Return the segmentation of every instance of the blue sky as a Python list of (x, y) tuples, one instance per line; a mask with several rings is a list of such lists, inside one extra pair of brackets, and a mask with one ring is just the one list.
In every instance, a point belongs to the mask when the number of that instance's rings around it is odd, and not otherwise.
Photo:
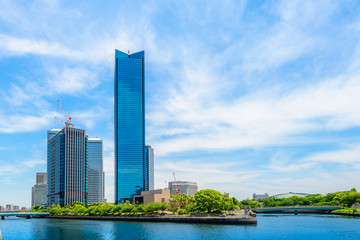
[(89, 136), (102, 138), (104, 142), (104, 167), (106, 174), (106, 196), (110, 202), (114, 200), (113, 173), (113, 86), (114, 49), (135, 52), (145, 49), (146, 67), (146, 143), (152, 145), (155, 151), (155, 188), (163, 188), (175, 172), (178, 180), (197, 181), (200, 189), (212, 188), (242, 199), (249, 197), (255, 192), (273, 194), (288, 192), (326, 193), (360, 186), (360, 3), (354, 0), (342, 1), (205, 1), (75, 1), (0, 1), (0, 205), (11, 203), (29, 206), (32, 186), (37, 171), (46, 171), (46, 130), (62, 127), (53, 117), (63, 117), (56, 99), (60, 99), (67, 113), (71, 115), (76, 127), (85, 128)]

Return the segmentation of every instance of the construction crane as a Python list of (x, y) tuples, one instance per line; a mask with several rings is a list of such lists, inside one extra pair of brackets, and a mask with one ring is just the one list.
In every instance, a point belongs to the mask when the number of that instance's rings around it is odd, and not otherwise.
[(175, 174), (175, 172), (173, 172), (174, 179), (175, 183), (176, 192), (177, 196), (180, 192), (180, 190), (177, 186)]
[(64, 109), (60, 101), (61, 100), (57, 100), (60, 106), (66, 120), (66, 122), (61, 121), (59, 118), (56, 117), (54, 118), (63, 124), (68, 127), (74, 127), (74, 124), (71, 123), (71, 119), (72, 119), (70, 115), (65, 113)]

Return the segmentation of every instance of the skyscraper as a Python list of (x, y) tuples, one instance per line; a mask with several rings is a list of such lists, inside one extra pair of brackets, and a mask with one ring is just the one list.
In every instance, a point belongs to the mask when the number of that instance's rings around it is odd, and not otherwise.
[(87, 156), (87, 137), (85, 134), (85, 130), (73, 128), (67, 126), (60, 130), (54, 130), (48, 131), (48, 138), (47, 145), (48, 143), (47, 172), (47, 188), (48, 206), (60, 204), (62, 206), (78, 201), (87, 204), (87, 183), (88, 179)]
[(145, 165), (144, 169), (145, 183), (145, 191), (154, 190), (154, 152), (150, 145), (145, 145)]
[(36, 174), (36, 183), (32, 188), (32, 198), (31, 205), (32, 207), (40, 205), (45, 202), (46, 205), (47, 197), (47, 173), (45, 172), (39, 172), (37, 173)]
[(115, 50), (115, 70), (114, 77), (115, 87), (114, 91), (115, 97), (114, 121), (115, 135), (115, 203), (122, 203), (127, 200), (132, 201), (134, 195), (139, 195), (145, 188), (144, 166), (145, 158), (145, 120), (144, 113), (145, 107), (144, 92), (145, 88), (144, 83), (145, 78), (144, 73), (144, 51), (131, 54), (127, 54), (121, 51)]
[(102, 202), (104, 197), (103, 196), (104, 185), (103, 180), (103, 143), (101, 139), (97, 138), (88, 138), (88, 204)]

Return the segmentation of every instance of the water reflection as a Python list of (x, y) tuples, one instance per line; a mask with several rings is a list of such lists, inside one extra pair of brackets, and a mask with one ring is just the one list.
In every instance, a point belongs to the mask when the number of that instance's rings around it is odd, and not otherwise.
[(29, 239), (33, 240), (50, 239), (78, 239), (76, 240), (99, 239), (113, 240), (118, 239), (147, 239), (151, 240), (164, 239), (251, 239), (332, 239), (360, 239), (360, 235), (358, 228), (360, 222), (360, 218), (352, 218), (340, 216), (318, 215), (305, 214), (296, 216), (287, 214), (273, 214), (269, 215), (258, 215), (258, 225), (245, 225), (241, 226), (174, 223), (126, 222), (102, 221), (46, 219), (34, 219), (8, 218), (2, 222), (2, 233), (6, 240), (18, 239)]

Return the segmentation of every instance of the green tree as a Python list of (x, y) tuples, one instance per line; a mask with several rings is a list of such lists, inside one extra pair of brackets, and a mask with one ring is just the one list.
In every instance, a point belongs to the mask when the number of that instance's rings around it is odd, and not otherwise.
[(195, 197), (197, 206), (201, 209), (206, 209), (209, 214), (212, 210), (221, 210), (223, 209), (224, 201), (224, 195), (219, 192), (218, 191), (209, 189), (204, 189), (206, 190), (201, 190), (197, 192), (196, 191)]
[(257, 200), (254, 199), (250, 200), (250, 201), (248, 205), (250, 208), (256, 208), (261, 207), (261, 205)]

